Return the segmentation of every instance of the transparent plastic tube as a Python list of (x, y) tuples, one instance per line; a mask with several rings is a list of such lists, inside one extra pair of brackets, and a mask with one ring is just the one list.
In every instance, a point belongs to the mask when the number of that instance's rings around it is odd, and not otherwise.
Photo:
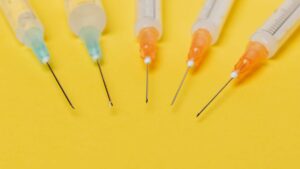
[(264, 25), (264, 26), (257, 31), (252, 37), (245, 53), (236, 65), (234, 70), (232, 74), (232, 78), (243, 77), (252, 72), (265, 60), (269, 58), (272, 58), (291, 36), (300, 25), (300, 0), (286, 0), (276, 11)]
[(217, 42), (219, 38), (221, 32), (230, 12), (235, 0), (207, 0), (197, 20), (192, 29), (193, 33), (193, 38), (191, 46), (188, 57), (188, 67), (193, 67), (194, 65), (198, 66), (204, 60), (205, 54), (209, 47)]
[(102, 58), (102, 54), (99, 42), (99, 37), (104, 30), (106, 23), (106, 18), (103, 6), (100, 0), (65, 0), (65, 7), (67, 12), (69, 24), (73, 32), (84, 42), (87, 49), (90, 55), (94, 61), (100, 60)]
[(155, 60), (157, 53), (157, 43), (160, 38), (162, 35), (161, 13), (161, 0), (136, 0), (137, 4), (137, 18), (135, 30), (136, 35), (140, 44), (140, 48), (141, 56), (144, 60), (146, 64), (150, 64), (153, 60)]
[(228, 16), (235, 1), (236, 0), (207, 0), (202, 10), (201, 11), (199, 16), (196, 22), (193, 27), (193, 33), (194, 33), (200, 29), (202, 29), (207, 30), (210, 34), (212, 38), (212, 43), (216, 43), (218, 40), (221, 32), (223, 28)]
[(42, 64), (48, 63), (49, 59), (49, 53), (44, 41), (44, 30), (42, 25), (30, 6), (29, 2), (26, 0), (0, 0), (0, 5), (3, 12), (11, 27), (16, 35), (17, 39), (22, 43), (33, 50), (33, 51)]

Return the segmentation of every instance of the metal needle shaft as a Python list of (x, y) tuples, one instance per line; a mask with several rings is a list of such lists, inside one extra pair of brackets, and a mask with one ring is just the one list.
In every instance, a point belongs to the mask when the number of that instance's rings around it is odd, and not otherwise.
[(149, 64), (146, 64), (146, 103), (150, 102), (149, 101)]
[(100, 63), (99, 62), (98, 60), (97, 63), (100, 73), (102, 79), (106, 92), (109, 102), (109, 104), (112, 108), (113, 107), (113, 103), (111, 97), (107, 86), (106, 81), (103, 74)]
[(230, 79), (217, 93), (208, 103), (209, 104), (205, 104), (207, 105), (197, 114), (197, 118), (198, 117), (212, 104), (210, 103), (214, 103), (213, 102), (222, 92), (234, 79), (235, 78), (230, 78)]
[(57, 77), (49, 63), (47, 63), (47, 65), (52, 74), (61, 90), (65, 97), (68, 102), (72, 108), (72, 109), (76, 109), (75, 108), (72, 103), (65, 91)]
[(171, 106), (173, 106), (174, 105), (179, 94), (181, 89), (182, 89), (184, 83), (186, 79), (190, 69), (190, 67), (188, 67), (186, 71), (180, 84), (178, 89), (177, 90), (175, 95), (172, 101)]

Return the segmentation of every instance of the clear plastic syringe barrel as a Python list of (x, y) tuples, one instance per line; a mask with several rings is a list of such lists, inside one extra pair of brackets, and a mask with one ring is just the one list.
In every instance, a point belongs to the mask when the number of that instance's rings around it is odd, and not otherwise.
[(136, 22), (135, 32), (140, 44), (141, 56), (145, 61), (148, 65), (151, 61), (155, 59), (157, 52), (157, 42), (160, 38), (162, 35), (162, 29), (161, 8), (161, 0), (136, 0), (137, 5), (137, 9), (136, 14), (137, 15)]
[(251, 39), (251, 41), (260, 43), (266, 47), (269, 52), (269, 57), (273, 57), (276, 53), (290, 36), (291, 36), (298, 27), (300, 23), (300, 0), (286, 0), (283, 4), (271, 17), (265, 24), (265, 25), (256, 32)]
[(215, 44), (218, 40), (222, 30), (230, 12), (235, 0), (207, 0), (197, 20), (192, 29), (193, 34), (193, 38), (188, 57), (188, 61), (187, 65), (188, 67), (199, 66), (202, 61), (204, 60), (206, 52), (211, 45)]
[(42, 25), (30, 6), (28, 0), (0, 0), (0, 5), (3, 12), (11, 27), (15, 33), (18, 40), (22, 43), (31, 48), (35, 54), (42, 63), (47, 63), (49, 60), (49, 53), (46, 47), (44, 40), (44, 30)]
[(261, 28), (252, 36), (251, 41), (245, 53), (236, 66), (234, 71), (232, 75), (233, 78), (239, 77), (243, 77), (254, 70), (257, 66), (258, 67), (263, 60), (273, 57), (300, 25), (300, 0), (286, 0), (276, 11), (265, 24), (262, 28)]
[(70, 26), (72, 31), (83, 40), (89, 53), (93, 60), (101, 59), (102, 55), (99, 43), (99, 37), (103, 31), (106, 25), (106, 17), (104, 9), (102, 4), (100, 0), (65, 0), (65, 7), (67, 12), (68, 18), (68, 22)]
[(203, 29), (209, 32), (212, 38), (212, 43), (216, 43), (219, 37), (223, 27), (229, 14), (232, 7), (235, 1), (236, 0), (207, 0), (196, 22), (193, 27), (193, 33), (194, 33), (200, 29)]

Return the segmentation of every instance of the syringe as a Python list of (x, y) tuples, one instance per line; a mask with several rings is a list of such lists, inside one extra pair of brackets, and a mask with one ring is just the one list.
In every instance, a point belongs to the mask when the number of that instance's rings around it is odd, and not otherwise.
[(192, 31), (193, 35), (193, 39), (188, 56), (187, 69), (172, 101), (171, 105), (174, 105), (182, 87), (186, 79), (188, 74), (191, 69), (199, 66), (204, 59), (207, 50), (218, 41), (220, 34), (232, 7), (235, 1), (236, 0), (207, 0), (196, 22), (193, 27)]
[(136, 36), (138, 37), (138, 41), (140, 45), (140, 54), (143, 60), (146, 65), (146, 103), (148, 103), (149, 99), (148, 93), (149, 86), (148, 88), (149, 82), (149, 68), (151, 63), (153, 63), (156, 58), (157, 52), (157, 44), (162, 35), (161, 12), (161, 0), (136, 0), (137, 4), (137, 18), (135, 30)]
[(99, 42), (99, 37), (103, 31), (106, 25), (106, 17), (104, 9), (102, 4), (100, 0), (65, 0), (65, 6), (68, 16), (68, 20), (72, 31), (84, 42), (89, 54), (94, 62), (96, 63), (99, 69), (100, 73), (105, 89), (109, 102), (110, 106), (114, 106), (110, 95), (108, 89), (103, 73), (100, 63), (102, 59), (102, 54)]
[(44, 29), (41, 23), (38, 18), (34, 12), (31, 8), (28, 0), (0, 0), (1, 8), (12, 29), (13, 29), (16, 36), (19, 41), (26, 46), (32, 49), (32, 50), (42, 64), (47, 65), (52, 74), (67, 100), (71, 107), (75, 109), (73, 105), (62, 86), (49, 63), (50, 57), (49, 53), (44, 40)]
[(265, 25), (256, 32), (252, 37), (245, 53), (236, 65), (233, 71), (229, 80), (217, 93), (201, 111), (197, 115), (198, 118), (208, 107), (221, 93), (234, 79), (244, 79), (248, 75), (256, 70), (264, 61), (273, 57), (300, 25), (300, 0), (286, 0), (280, 7), (271, 17), (265, 24)]

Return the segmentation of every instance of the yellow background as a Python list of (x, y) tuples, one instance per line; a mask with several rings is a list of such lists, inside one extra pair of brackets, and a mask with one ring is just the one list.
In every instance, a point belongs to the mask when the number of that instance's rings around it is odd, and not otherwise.
[(31, 0), (32, 5), (38, 14), (46, 29), (46, 41), (52, 56), (52, 64), (59, 78), (76, 106), (76, 111), (72, 111), (68, 105), (47, 68), (40, 65), (29, 49), (21, 46), (15, 38), (3, 16), (0, 17), (0, 102), (0, 169), (61, 169), (65, 168), (80, 169), (207, 169), (269, 169), (300, 168), (300, 113), (299, 100), (300, 96), (299, 59), (300, 54), (299, 47), (300, 43), (299, 30), (274, 59), (269, 61), (253, 76), (241, 85), (233, 85), (227, 89), (199, 120), (194, 119), (196, 114), (218, 88), (226, 81), (233, 66), (243, 52), (250, 36), (267, 19), (283, 0), (239, 0), (234, 7), (218, 44), (212, 47), (205, 62), (198, 72), (190, 75), (178, 100), (176, 107), (172, 108), (169, 105), (185, 69), (186, 54), (191, 40), (190, 30), (204, 2), (203, 0), (165, 0), (163, 6), (164, 36), (159, 45), (159, 55), (155, 66), (150, 75), (150, 104), (145, 106), (145, 67), (139, 57), (138, 48), (133, 32), (135, 20), (135, 0), (102, 0), (109, 20), (107, 27), (101, 40), (104, 53), (103, 68), (115, 106), (114, 110), (109, 108), (104, 90), (96, 65), (93, 64), (81, 42), (71, 33), (67, 24), (62, 0)]

